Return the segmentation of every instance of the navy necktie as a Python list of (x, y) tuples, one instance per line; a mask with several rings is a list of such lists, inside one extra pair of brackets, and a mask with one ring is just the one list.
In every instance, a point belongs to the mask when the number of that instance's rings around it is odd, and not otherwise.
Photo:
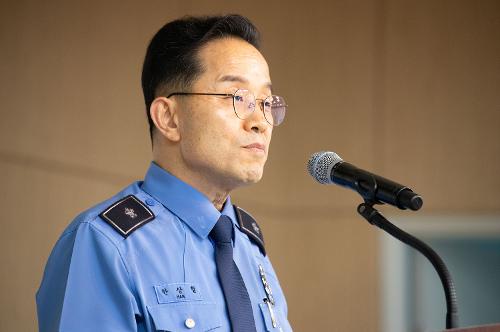
[(231, 219), (227, 215), (222, 215), (210, 233), (210, 238), (215, 242), (215, 257), (219, 281), (222, 287), (233, 332), (255, 332), (256, 330), (250, 298), (239, 270), (233, 259), (233, 247), (231, 242), (233, 231), (233, 227)]

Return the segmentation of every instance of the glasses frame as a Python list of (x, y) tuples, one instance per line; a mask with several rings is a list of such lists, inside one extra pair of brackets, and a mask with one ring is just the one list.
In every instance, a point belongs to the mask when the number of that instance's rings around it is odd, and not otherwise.
[[(274, 96), (283, 99), (283, 97), (274, 95), (269, 96), (264, 99), (259, 99), (255, 97), (251, 92), (245, 89), (239, 89), (232, 93), (209, 93), (187, 92), (174, 92), (169, 94), (166, 98), (170, 98), (172, 96), (179, 95), (183, 96), (198, 95), (213, 96), (228, 97), (232, 97), (233, 101), (233, 110), (239, 119), (243, 120), (250, 116), (255, 110), (255, 106), (251, 113), (247, 117), (243, 118), (240, 116), (236, 110), (235, 99), (236, 93), (239, 91), (246, 91), (253, 95), (256, 102), (260, 101), (261, 110), (267, 123), (273, 126), (279, 126), (283, 122), (284, 118), (279, 124), (275, 125), (268, 120), (265, 114), (265, 106), (264, 104), (265, 100)], [(286, 114), (286, 109), (287, 105), (285, 103), (285, 116)]]

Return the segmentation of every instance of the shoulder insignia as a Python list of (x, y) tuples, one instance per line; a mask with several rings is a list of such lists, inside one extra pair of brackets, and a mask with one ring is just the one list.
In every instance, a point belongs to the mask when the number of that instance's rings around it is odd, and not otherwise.
[(133, 195), (129, 195), (116, 202), (99, 214), (99, 216), (105, 220), (109, 224), (122, 235), (126, 238), (134, 231), (155, 218), (155, 216), (151, 210), (141, 202), (138, 198)]
[(240, 228), (242, 232), (246, 234), (252, 242), (258, 246), (262, 254), (266, 257), (266, 253), (263, 235), (261, 230), (254, 218), (250, 214), (244, 210), (234, 205), (234, 207)]

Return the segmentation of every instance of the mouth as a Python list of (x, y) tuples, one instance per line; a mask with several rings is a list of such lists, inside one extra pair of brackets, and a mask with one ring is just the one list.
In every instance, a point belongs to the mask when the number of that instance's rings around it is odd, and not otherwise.
[(258, 143), (254, 143), (244, 146), (243, 147), (243, 148), (248, 150), (252, 152), (261, 153), (265, 153), (266, 149), (265, 150), (265, 145)]

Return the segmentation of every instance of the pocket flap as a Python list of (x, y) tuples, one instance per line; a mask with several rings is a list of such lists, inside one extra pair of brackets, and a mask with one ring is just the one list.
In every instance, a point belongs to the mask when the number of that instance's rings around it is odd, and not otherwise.
[(221, 327), (221, 320), (215, 303), (199, 302), (177, 302), (149, 307), (147, 308), (149, 313), (153, 320), (156, 330), (161, 331), (209, 331)]

